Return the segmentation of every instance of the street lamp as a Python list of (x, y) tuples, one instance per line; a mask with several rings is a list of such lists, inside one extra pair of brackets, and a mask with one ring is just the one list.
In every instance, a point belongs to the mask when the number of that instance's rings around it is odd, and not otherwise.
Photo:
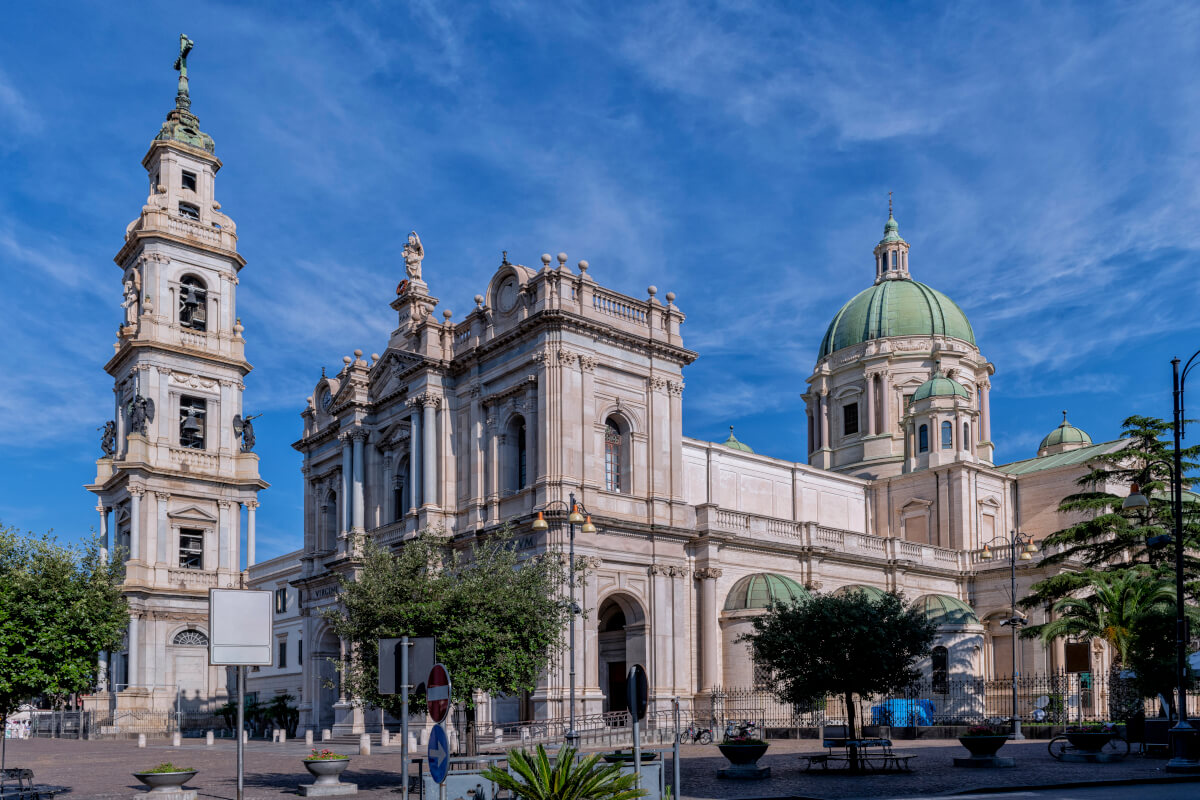
[(575, 601), (575, 565), (574, 546), (576, 525), (580, 525), (583, 533), (594, 533), (596, 528), (585, 508), (577, 502), (572, 491), (567, 504), (560, 500), (551, 501), (537, 508), (537, 516), (531, 526), (534, 531), (546, 531), (549, 525), (544, 516), (545, 512), (553, 510), (568, 510), (567, 520), (569, 524), (569, 616), (569, 724), (565, 737), (567, 745), (573, 748), (577, 748), (578, 735), (575, 729), (575, 705), (576, 683), (575, 654), (575, 617), (578, 611)]
[[(1017, 663), (1018, 628), (1026, 622), (1024, 618), (1018, 616), (1016, 607), (1015, 568), (1017, 560), (1029, 561), (1038, 550), (1030, 535), (1013, 531), (1011, 537), (996, 537), (991, 543), (1009, 547), (1011, 606), (1011, 617), (1000, 624), (1011, 627), (1012, 643), (1012, 668), (1011, 672), (1012, 692), (1012, 739), (1021, 740), (1025, 738), (1021, 731), (1021, 722), (1018, 710), (1017, 687), (1018, 670)], [(990, 545), (986, 543), (980, 556), (981, 560), (992, 560), (993, 554)]]
[[(1170, 731), (1173, 756), (1165, 768), (1173, 772), (1200, 772), (1200, 762), (1194, 757), (1196, 729), (1189, 723), (1186, 701), (1187, 683), (1186, 620), (1184, 601), (1184, 547), (1182, 501), (1183, 474), (1181, 448), (1181, 440), (1184, 436), (1183, 399), (1187, 374), (1199, 363), (1200, 349), (1188, 359), (1181, 371), (1179, 358), (1172, 359), (1173, 383), (1173, 404), (1174, 468), (1171, 475), (1175, 548), (1177, 690), (1178, 722)], [(1130, 495), (1123, 501), (1122, 508), (1144, 508), (1149, 506), (1149, 500), (1142, 494), (1138, 485), (1133, 483)]]

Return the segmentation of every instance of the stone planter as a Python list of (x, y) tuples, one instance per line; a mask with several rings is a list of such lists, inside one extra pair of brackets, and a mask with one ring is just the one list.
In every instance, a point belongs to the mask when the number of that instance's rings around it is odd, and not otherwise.
[[(616, 752), (605, 754), (603, 757), (606, 762), (611, 763), (632, 763), (634, 760), (634, 754), (630, 752)], [(657, 760), (658, 754), (653, 752), (643, 752), (640, 757), (643, 763)]]
[(770, 767), (758, 767), (757, 762), (767, 751), (769, 744), (765, 743), (757, 744), (722, 743), (717, 746), (732, 766), (718, 771), (718, 777), (724, 778), (747, 779), (756, 779), (770, 777)]
[(182, 787), (198, 773), (194, 770), (188, 771), (161, 773), (133, 773), (134, 777), (149, 788), (148, 794), (153, 794), (160, 797), (169, 797), (175, 800), (188, 800), (197, 797), (196, 790), (185, 789)]
[(326, 796), (349, 795), (357, 793), (357, 785), (352, 783), (344, 783), (340, 781), (340, 775), (348, 768), (350, 761), (349, 757), (342, 759), (304, 759), (303, 763), (306, 769), (316, 780), (313, 784), (301, 784), (299, 788), (301, 796)]
[(958, 737), (959, 742), (975, 757), (987, 757), (994, 756), (998, 751), (1008, 740), (1008, 735), (990, 735), (988, 736), (964, 736)]
[(1069, 732), (1064, 734), (1072, 746), (1085, 753), (1100, 753), (1106, 744), (1115, 736), (1115, 732)]

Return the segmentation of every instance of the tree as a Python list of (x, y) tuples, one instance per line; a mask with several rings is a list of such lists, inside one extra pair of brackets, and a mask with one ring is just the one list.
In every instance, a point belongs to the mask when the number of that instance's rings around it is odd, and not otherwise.
[[(857, 738), (854, 695), (883, 694), (902, 690), (921, 677), (915, 662), (928, 655), (937, 629), (918, 608), (905, 605), (900, 595), (891, 592), (873, 600), (862, 591), (841, 595), (817, 595), (808, 600), (789, 604), (777, 603), (753, 621), (753, 631), (740, 639), (749, 643), (752, 658), (781, 702), (802, 706), (812, 706), (830, 695), (842, 695), (845, 700), (850, 738)], [(851, 769), (858, 769), (856, 748), (851, 747)]]
[[(1149, 609), (1141, 619), (1131, 638), (1127, 667), (1134, 673), (1133, 681), (1139, 697), (1155, 697), (1160, 695), (1167, 701), (1169, 709), (1174, 713), (1177, 674), (1176, 629), (1175, 606), (1172, 602)], [(1189, 609), (1189, 617), (1196, 618), (1195, 609)]]
[(1021, 635), (1026, 638), (1039, 637), (1045, 645), (1056, 639), (1068, 636), (1085, 639), (1102, 639), (1114, 649), (1116, 665), (1128, 662), (1132, 640), (1142, 620), (1149, 611), (1169, 604), (1173, 607), (1174, 593), (1173, 582), (1146, 567), (1135, 567), (1116, 572), (1089, 570), (1077, 574), (1080, 579), (1086, 581), (1087, 595), (1081, 598), (1068, 597), (1057, 600), (1051, 608), (1058, 616), (1049, 622), (1027, 628)]
[[(560, 648), (568, 611), (560, 597), (564, 573), (563, 562), (553, 554), (528, 559), (519, 553), (508, 530), (458, 546), (444, 535), (428, 530), (393, 551), (368, 538), (361, 542), (361, 556), (353, 575), (340, 576), (339, 607), (324, 614), (335, 634), (351, 643), (351, 659), (339, 665), (345, 686), (357, 701), (383, 708), (396, 717), (401, 714), (401, 696), (380, 696), (377, 690), (377, 643), (380, 638), (403, 636), (436, 636), (438, 658), (452, 672), (453, 701), (466, 705), (469, 725), (474, 725), (474, 693), (509, 694), (531, 691)], [(416, 697), (414, 707), (423, 707), (423, 698)]]
[[(1147, 540), (1173, 531), (1172, 505), (1170, 495), (1170, 466), (1174, 453), (1172, 446), (1164, 438), (1172, 429), (1172, 424), (1158, 418), (1135, 415), (1123, 420), (1121, 437), (1130, 443), (1116, 452), (1093, 456), (1094, 468), (1077, 481), (1081, 491), (1064, 498), (1059, 507), (1060, 512), (1084, 513), (1086, 518), (1047, 537), (1044, 541), (1046, 553), (1041, 562), (1046, 565), (1080, 561), (1091, 570), (1119, 572), (1136, 565), (1159, 566), (1170, 560), (1164, 549), (1149, 546)], [(1088, 587), (1090, 579), (1085, 572), (1063, 572), (1036, 584), (1031, 595), (1021, 600), (1020, 605), (1025, 608), (1048, 604)], [(1132, 483), (1136, 483), (1151, 502), (1148, 509), (1126, 510), (1121, 507)], [(1194, 514), (1185, 519), (1184, 535), (1189, 551), (1200, 546), (1200, 529)], [(1200, 446), (1191, 446), (1180, 451), (1185, 475), (1196, 470)], [(1200, 560), (1188, 554), (1185, 565), (1188, 577), (1200, 574)], [(1192, 585), (1190, 593), (1195, 597), (1200, 587)], [(1116, 485), (1119, 493), (1110, 493), (1106, 488)]]
[(22, 703), (42, 694), (48, 696), (59, 706), (68, 695), (91, 689), (98, 682), (97, 654), (119, 646), (128, 624), (127, 604), (121, 592), (122, 566), (101, 560), (99, 540), (93, 537), (80, 545), (60, 545), (50, 536), (21, 535), (13, 528), (1, 528), (0, 533), (0, 717), (6, 717)]
[(621, 764), (600, 765), (601, 754), (593, 754), (577, 762), (575, 748), (565, 747), (557, 752), (552, 763), (542, 744), (538, 745), (535, 753), (530, 754), (522, 750), (508, 751), (508, 763), (513, 773), (493, 767), (485, 771), (482, 777), (493, 782), (519, 800), (631, 800), (648, 795), (648, 790), (635, 788), (636, 774), (621, 775)]

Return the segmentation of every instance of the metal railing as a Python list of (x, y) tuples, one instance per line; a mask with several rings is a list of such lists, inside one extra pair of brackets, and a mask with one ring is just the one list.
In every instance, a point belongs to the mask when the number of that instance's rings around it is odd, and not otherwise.
[(131, 737), (141, 734), (156, 738), (165, 738), (177, 732), (186, 737), (201, 737), (210, 729), (218, 735), (233, 736), (222, 716), (204, 712), (146, 711), (30, 711), (30, 737), (46, 738), (86, 739)]

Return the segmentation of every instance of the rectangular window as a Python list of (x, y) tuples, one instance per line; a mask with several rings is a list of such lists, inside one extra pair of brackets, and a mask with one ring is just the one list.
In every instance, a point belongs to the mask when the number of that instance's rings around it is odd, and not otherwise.
[(199, 208), (192, 204), (180, 202), (178, 208), (180, 216), (190, 219), (196, 220), (200, 220)]
[(182, 188), (186, 190), (196, 191), (197, 186), (195, 173), (187, 171), (182, 171)]
[(275, 590), (275, 610), (277, 614), (283, 614), (287, 609), (287, 592), (286, 588), (279, 588)]
[(203, 531), (195, 529), (181, 529), (180, 533), (179, 556), (179, 568), (203, 570)]
[(181, 396), (180, 401), (179, 441), (181, 447), (201, 450), (205, 449), (206, 410), (206, 401), (199, 398)]
[(903, 397), (904, 409), (906, 410), (910, 407), (913, 398), (913, 394), (904, 394)]
[(929, 451), (929, 433), (927, 425), (921, 425), (918, 430), (918, 451), (922, 453)]
[(942, 449), (953, 449), (953, 427), (950, 421), (944, 421), (941, 426), (941, 445)]
[(284, 668), (287, 666), (287, 640), (285, 638), (278, 641), (277, 667)]
[(843, 435), (850, 435), (857, 434), (859, 430), (858, 403), (848, 403), (843, 408)]

